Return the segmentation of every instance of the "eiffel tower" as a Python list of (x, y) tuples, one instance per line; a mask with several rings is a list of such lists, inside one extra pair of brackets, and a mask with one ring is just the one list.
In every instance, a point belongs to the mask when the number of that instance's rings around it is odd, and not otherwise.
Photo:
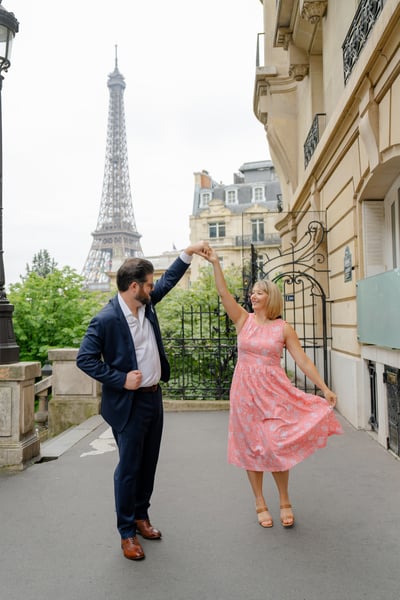
[(116, 271), (124, 259), (128, 257), (142, 257), (143, 253), (140, 244), (140, 235), (136, 228), (133, 209), (129, 176), (123, 95), (126, 86), (124, 78), (118, 69), (117, 46), (115, 52), (115, 67), (113, 72), (109, 75), (107, 84), (110, 94), (108, 119), (106, 153), (101, 203), (96, 229), (92, 234), (93, 242), (84, 266), (82, 273), (85, 279), (85, 287), (91, 290), (110, 290), (110, 279), (109, 274)]

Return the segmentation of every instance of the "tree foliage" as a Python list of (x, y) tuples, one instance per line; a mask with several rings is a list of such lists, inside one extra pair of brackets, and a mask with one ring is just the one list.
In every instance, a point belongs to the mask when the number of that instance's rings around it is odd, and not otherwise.
[[(218, 305), (218, 296), (215, 285), (213, 273), (211, 267), (206, 266), (201, 269), (199, 277), (188, 290), (177, 287), (173, 288), (157, 307), (157, 313), (164, 337), (180, 337), (182, 326), (182, 319), (185, 313), (187, 318), (190, 318), (190, 309), (197, 310), (200, 308), (211, 309), (216, 309)], [(242, 284), (241, 273), (238, 268), (232, 267), (224, 271), (225, 278), (229, 289), (233, 295), (239, 299), (242, 295)]]
[(49, 253), (46, 249), (41, 249), (38, 253), (34, 255), (31, 266), (26, 265), (26, 276), (33, 272), (38, 274), (41, 277), (47, 277), (51, 273), (57, 268), (57, 264), (54, 259), (52, 259)]
[(10, 303), (14, 305), (13, 322), (16, 339), (20, 349), (20, 361), (40, 361), (43, 365), (47, 359), (49, 348), (78, 347), (85, 332), (91, 318), (107, 301), (107, 295), (91, 292), (83, 289), (83, 278), (68, 266), (61, 269), (53, 268), (45, 276), (32, 269), (19, 283), (10, 285), (10, 290), (8, 296)]

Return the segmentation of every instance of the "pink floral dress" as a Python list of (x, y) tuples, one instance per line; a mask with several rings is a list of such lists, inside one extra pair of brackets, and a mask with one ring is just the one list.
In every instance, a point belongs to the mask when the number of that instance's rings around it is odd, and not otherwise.
[(228, 462), (242, 468), (255, 471), (286, 471), (310, 455), (319, 448), (325, 447), (329, 436), (343, 433), (342, 427), (336, 418), (333, 409), (324, 398), (300, 390), (292, 384), (281, 365), (281, 357), (284, 344), (283, 332), (285, 321), (279, 318), (264, 325), (257, 325), (254, 314), (250, 313), (238, 336), (238, 359), (232, 381), (230, 396), (230, 410), (228, 444)]

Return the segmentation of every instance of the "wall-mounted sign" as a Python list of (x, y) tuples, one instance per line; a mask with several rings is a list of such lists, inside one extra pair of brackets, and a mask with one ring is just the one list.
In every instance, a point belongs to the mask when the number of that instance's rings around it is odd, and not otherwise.
[(288, 302), (293, 302), (294, 300), (294, 294), (285, 294), (285, 301)]
[(346, 246), (344, 256), (344, 281), (347, 282), (352, 280), (352, 256), (350, 250), (348, 246)]

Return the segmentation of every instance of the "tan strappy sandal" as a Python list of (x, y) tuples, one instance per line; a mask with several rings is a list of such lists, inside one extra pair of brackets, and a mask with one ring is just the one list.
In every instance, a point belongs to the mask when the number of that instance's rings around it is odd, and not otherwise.
[[(282, 526), (286, 528), (290, 528), (294, 526), (295, 519), (293, 513), (292, 516), (289, 516), (285, 518), (287, 519), (282, 518), (282, 515), (280, 519)], [(292, 509), (292, 505), (290, 504), (282, 504), (281, 506), (280, 504), (280, 509)]]
[[(260, 525), (264, 528), (271, 528), (273, 525), (273, 521), (271, 516), (266, 505), (263, 506), (255, 509), (258, 516), (258, 521)], [(266, 525), (262, 524), (264, 523), (269, 523)]]

